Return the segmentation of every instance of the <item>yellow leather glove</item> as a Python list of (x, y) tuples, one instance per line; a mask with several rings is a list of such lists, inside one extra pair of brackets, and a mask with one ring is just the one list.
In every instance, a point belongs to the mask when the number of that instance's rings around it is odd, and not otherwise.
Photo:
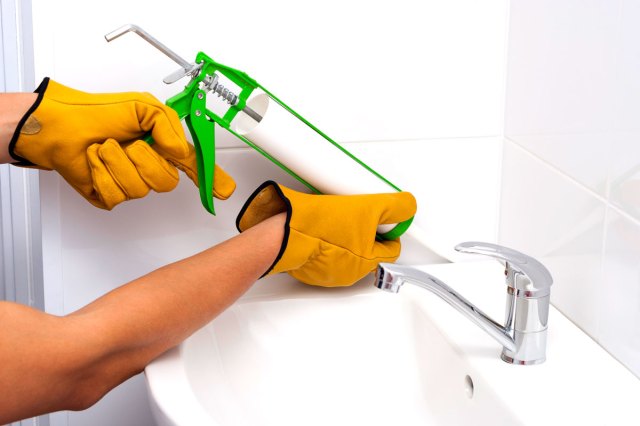
[(405, 192), (382, 194), (340, 196), (336, 195), (314, 195), (297, 192), (271, 181), (266, 181), (252, 194), (239, 213), (235, 224), (241, 233), (270, 217), (283, 212), (287, 214), (284, 239), (278, 257), (265, 275), (285, 271), (298, 280), (308, 284), (329, 287), (351, 285), (375, 269), (380, 262), (394, 262), (400, 254), (400, 240), (386, 241), (376, 241), (376, 229), (378, 225), (402, 222), (414, 216), (416, 211), (416, 201), (412, 194)]
[[(97, 207), (109, 210), (123, 201), (144, 197), (152, 189), (157, 192), (167, 192), (175, 188), (179, 179), (177, 169), (184, 171), (193, 182), (198, 186), (196, 157), (193, 146), (187, 142), (178, 115), (150, 94), (133, 92), (125, 93), (89, 94), (69, 88), (46, 78), (36, 90), (38, 98), (19, 123), (9, 146), (9, 152), (16, 161), (15, 165), (55, 170), (75, 189), (91, 203)], [(214, 196), (221, 199), (227, 199), (235, 189), (235, 181), (216, 165), (214, 181)], [(155, 142), (153, 147), (139, 139), (150, 131)]]

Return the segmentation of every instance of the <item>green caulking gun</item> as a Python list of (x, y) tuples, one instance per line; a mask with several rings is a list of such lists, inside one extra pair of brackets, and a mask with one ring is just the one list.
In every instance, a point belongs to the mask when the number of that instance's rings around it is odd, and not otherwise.
[[(111, 41), (128, 32), (134, 32), (177, 63), (182, 67), (162, 80), (168, 85), (186, 76), (191, 78), (184, 90), (166, 101), (167, 105), (176, 111), (180, 119), (184, 120), (191, 134), (196, 152), (200, 194), (201, 202), (207, 211), (214, 214), (213, 197), (213, 187), (215, 156), (215, 136), (214, 127), (216, 123), (259, 152), (306, 186), (315, 193), (341, 195), (394, 192), (401, 190), (369, 167), (289, 107), (246, 73), (218, 63), (202, 52), (197, 53), (194, 63), (188, 62), (136, 25), (128, 24), (106, 35), (106, 40)], [(377, 235), (384, 239), (396, 239), (407, 230), (413, 220), (409, 219), (402, 223), (378, 226)], [(230, 105), (222, 117), (206, 108), (206, 102), (207, 93), (214, 93)], [(219, 73), (241, 88), (237, 95), (220, 83)]]

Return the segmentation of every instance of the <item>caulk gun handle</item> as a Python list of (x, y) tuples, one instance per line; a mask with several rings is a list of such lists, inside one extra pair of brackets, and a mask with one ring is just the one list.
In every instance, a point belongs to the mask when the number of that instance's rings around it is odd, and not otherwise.
[[(187, 125), (193, 140), (196, 157), (198, 176), (198, 185), (202, 205), (208, 212), (215, 215), (213, 200), (213, 189), (215, 166), (215, 133), (214, 122), (206, 119), (203, 114), (193, 120), (191, 115), (182, 117)], [(147, 143), (152, 146), (155, 142), (150, 133), (141, 138)]]

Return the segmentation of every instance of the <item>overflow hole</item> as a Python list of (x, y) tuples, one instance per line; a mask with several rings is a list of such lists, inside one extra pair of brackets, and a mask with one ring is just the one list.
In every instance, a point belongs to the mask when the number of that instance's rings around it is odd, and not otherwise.
[(472, 378), (468, 375), (466, 375), (464, 381), (465, 393), (469, 399), (473, 398), (474, 392), (474, 384)]

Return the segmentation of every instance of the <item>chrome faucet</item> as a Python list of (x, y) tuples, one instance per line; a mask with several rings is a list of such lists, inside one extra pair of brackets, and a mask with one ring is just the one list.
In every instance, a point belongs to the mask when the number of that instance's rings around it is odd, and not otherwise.
[(545, 361), (550, 290), (553, 280), (547, 268), (537, 260), (515, 250), (490, 243), (474, 242), (465, 242), (454, 247), (458, 252), (486, 255), (504, 262), (507, 290), (506, 318), (504, 326), (497, 323), (442, 281), (427, 273), (411, 267), (381, 262), (377, 270), (375, 281), (376, 287), (396, 294), (405, 282), (413, 284), (432, 292), (444, 300), (499, 342), (503, 347), (501, 359), (508, 363), (524, 365), (540, 364)]

